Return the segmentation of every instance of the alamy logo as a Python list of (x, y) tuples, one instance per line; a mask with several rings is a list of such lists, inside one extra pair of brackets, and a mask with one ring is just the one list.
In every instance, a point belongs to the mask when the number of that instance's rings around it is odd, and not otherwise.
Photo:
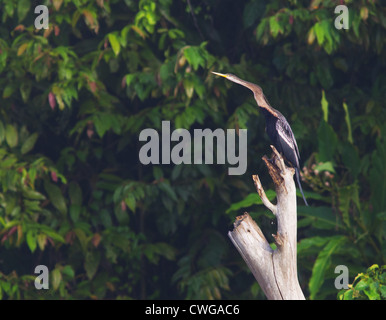
[[(241, 175), (245, 173), (247, 168), (247, 129), (240, 129), (237, 134), (235, 129), (227, 129), (226, 132), (222, 129), (217, 129), (213, 131), (210, 129), (194, 129), (193, 139), (188, 129), (177, 129), (172, 132), (170, 130), (170, 121), (162, 121), (162, 125), (161, 140), (158, 132), (154, 129), (148, 128), (141, 131), (139, 137), (139, 141), (148, 141), (141, 148), (139, 152), (139, 159), (142, 164), (168, 164), (172, 163), (177, 165), (182, 164), (214, 164), (214, 139), (216, 139), (217, 159), (217, 164), (225, 164), (226, 160), (231, 165), (236, 166), (228, 168), (228, 175)], [(236, 136), (238, 136), (238, 156), (236, 153)], [(171, 142), (177, 142), (171, 149)], [(203, 149), (205, 156), (203, 160)], [(162, 153), (159, 152), (162, 147)]]
[(349, 29), (349, 12), (347, 6), (343, 5), (338, 5), (335, 9), (334, 13), (337, 14), (339, 13), (339, 16), (336, 17), (334, 22), (335, 28), (339, 30), (343, 28), (344, 29)]
[(48, 7), (44, 5), (39, 5), (35, 7), (34, 13), (39, 15), (35, 18), (34, 25), (36, 29), (48, 29), (49, 27), (49, 14)]
[(35, 280), (34, 284), (36, 289), (40, 290), (43, 289), (49, 289), (49, 271), (46, 265), (38, 265), (37, 267), (36, 265), (34, 272), (35, 274), (39, 274), (40, 275), (36, 277)]
[(335, 279), (335, 280), (334, 284), (336, 289), (340, 290), (341, 289), (348, 289), (349, 279), (349, 271), (347, 266), (343, 265), (337, 265), (334, 271), (335, 274), (339, 274)]

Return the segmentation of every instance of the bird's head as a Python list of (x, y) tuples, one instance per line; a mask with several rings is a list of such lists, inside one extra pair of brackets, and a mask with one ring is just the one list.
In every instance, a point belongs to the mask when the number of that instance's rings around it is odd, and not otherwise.
[(257, 85), (246, 81), (241, 79), (235, 75), (230, 73), (225, 74), (214, 72), (212, 71), (213, 74), (223, 77), (230, 81), (237, 83), (252, 90), (256, 98), (263, 96), (263, 92), (260, 86)]
[(223, 77), (231, 81), (236, 82), (238, 82), (236, 81), (240, 79), (236, 76), (230, 73), (222, 74), (223, 73), (214, 72), (212, 71), (213, 74)]
[(270, 113), (276, 117), (278, 117), (277, 111), (272, 108), (265, 97), (263, 93), (263, 91), (261, 87), (255, 84), (241, 79), (235, 75), (229, 73), (225, 74), (214, 72), (212, 71), (213, 74), (223, 77), (230, 81), (234, 82), (243, 86), (249, 89), (253, 92), (255, 100), (260, 107), (265, 109), (269, 111)]

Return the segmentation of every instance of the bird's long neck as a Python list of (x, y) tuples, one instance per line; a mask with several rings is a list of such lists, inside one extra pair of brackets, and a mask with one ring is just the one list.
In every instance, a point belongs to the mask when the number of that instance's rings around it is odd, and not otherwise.
[(255, 94), (255, 93), (259, 88), (258, 86), (252, 83), (241, 79), (236, 77), (235, 77), (230, 81), (232, 81), (241, 85), (248, 88), (249, 89)]
[(266, 118), (268, 113), (269, 114), (274, 117), (279, 118), (280, 113), (270, 105), (268, 101), (262, 92), (262, 90), (260, 94), (258, 94), (255, 92), (254, 91), (254, 96), (257, 103), (259, 107), (265, 111), (266, 111)]
[(276, 117), (278, 117), (278, 111), (273, 108), (269, 103), (263, 93), (261, 88), (257, 85), (239, 78), (234, 78), (236, 79), (232, 79), (232, 81), (241, 85), (249, 89), (253, 92), (254, 96), (255, 99), (259, 107), (260, 107), (266, 110), (272, 115)]
[(260, 108), (264, 109), (265, 110), (271, 114), (273, 116), (277, 118), (279, 117), (279, 115), (278, 111), (271, 106), (266, 98), (262, 92), (261, 95), (256, 95), (254, 92), (254, 96), (256, 101)]

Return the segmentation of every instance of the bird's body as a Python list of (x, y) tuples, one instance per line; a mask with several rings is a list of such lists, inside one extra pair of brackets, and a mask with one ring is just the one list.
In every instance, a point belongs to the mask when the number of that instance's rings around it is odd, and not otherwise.
[(300, 156), (296, 140), (291, 128), (286, 119), (281, 113), (270, 105), (265, 97), (261, 88), (257, 85), (243, 80), (231, 74), (222, 74), (214, 72), (214, 74), (219, 75), (250, 89), (254, 93), (254, 97), (257, 103), (265, 117), (266, 121), (266, 132), (276, 149), (282, 154), (295, 170), (297, 182), (306, 205), (309, 206), (306, 200), (301, 186), (299, 174), (300, 166), (299, 162)]

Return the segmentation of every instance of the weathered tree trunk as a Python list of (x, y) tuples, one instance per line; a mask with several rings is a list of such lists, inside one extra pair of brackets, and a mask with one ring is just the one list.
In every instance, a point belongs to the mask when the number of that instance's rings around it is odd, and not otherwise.
[(274, 182), (277, 196), (277, 204), (273, 205), (266, 196), (263, 188), (257, 175), (253, 175), (253, 180), (264, 205), (276, 216), (278, 227), (277, 234), (274, 236), (277, 247), (276, 251), (272, 249), (258, 226), (253, 220), (248, 213), (236, 218), (233, 231), (229, 231), (228, 235), (245, 261), (269, 300), (276, 300), (305, 299), (304, 295), (299, 284), (297, 274), (297, 222), (296, 189), (293, 177), (294, 173), (294, 169), (285, 166), (283, 159), (273, 146), (271, 146), (274, 152), (274, 156), (271, 160), (264, 156), (263, 159)]

